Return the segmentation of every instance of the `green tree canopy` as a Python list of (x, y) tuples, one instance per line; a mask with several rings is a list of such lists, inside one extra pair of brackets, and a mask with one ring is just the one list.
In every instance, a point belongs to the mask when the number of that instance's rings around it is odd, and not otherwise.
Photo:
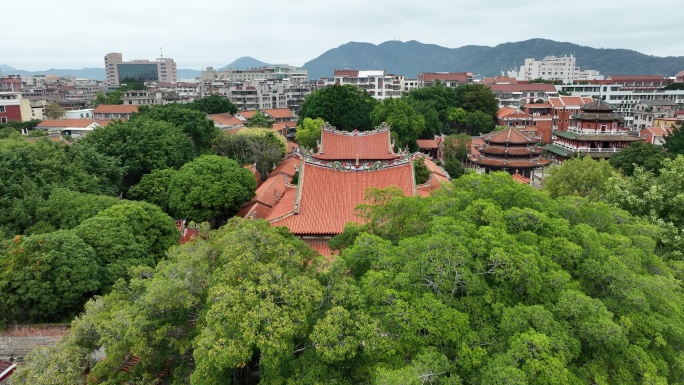
[(168, 191), (171, 180), (177, 171), (174, 169), (163, 169), (159, 170), (152, 170), (152, 172), (144, 175), (139, 183), (130, 188), (128, 195), (131, 199), (138, 200), (142, 200), (156, 205), (161, 208), (164, 212), (170, 213), (169, 204), (169, 193)]
[(370, 114), (372, 126), (378, 126), (385, 121), (391, 128), (391, 134), (395, 142), (395, 147), (400, 148), (408, 147), (412, 151), (416, 151), (418, 148), (416, 141), (421, 135), (425, 127), (425, 121), (421, 114), (416, 111), (405, 99), (399, 98), (388, 98), (376, 105)]
[(663, 161), (667, 156), (662, 147), (648, 143), (638, 142), (634, 142), (627, 148), (613, 155), (609, 160), (610, 164), (617, 169), (621, 170), (625, 175), (629, 176), (633, 175), (636, 166), (642, 167), (646, 170), (658, 175)]
[(483, 84), (462, 84), (454, 89), (456, 105), (462, 108), (468, 112), (480, 111), (488, 115), (494, 120), (499, 108), (496, 98), (490, 88)]
[(49, 119), (59, 119), (64, 117), (64, 114), (66, 110), (57, 102), (50, 102), (52, 103), (48, 103), (45, 107), (45, 116)]
[(475, 110), (467, 113), (465, 118), (462, 124), (464, 125), (467, 132), (473, 135), (479, 135), (488, 133), (493, 131), (495, 127), (495, 123), (490, 115), (484, 112), (479, 110)]
[(236, 106), (227, 98), (222, 96), (216, 95), (210, 95), (194, 101), (189, 106), (194, 109), (201, 111), (207, 114), (213, 114), (226, 113), (235, 114), (238, 110)]
[[(49, 351), (54, 361), (44, 361), (45, 350), (30, 355), (15, 375), (20, 383), (50, 375), (49, 383), (73, 378), (79, 370), (102, 383), (164, 382), (200, 384), (255, 384), (360, 384), (428, 383), (461, 384), (604, 384), (679, 383), (684, 371), (679, 364), (679, 348), (684, 342), (684, 298), (678, 273), (655, 254), (659, 228), (612, 206), (578, 197), (556, 199), (512, 180), (507, 173), (466, 175), (428, 197), (402, 197), (388, 190), (374, 193), (380, 205), (367, 206), (367, 223), (348, 226), (335, 244), (343, 249), (333, 262), (325, 262), (283, 228), (272, 228), (264, 221), (231, 219), (225, 226), (192, 243), (173, 248), (156, 268), (136, 268), (129, 283), (121, 280), (109, 294), (89, 302), (83, 315), (73, 321), (69, 335)], [(88, 361), (91, 352), (103, 346), (107, 360)], [(119, 369), (133, 356), (140, 358), (127, 372)], [(68, 364), (62, 357), (73, 354)]]
[(302, 125), (305, 118), (320, 118), (340, 130), (351, 131), (356, 129), (362, 131), (370, 130), (374, 128), (370, 117), (370, 113), (378, 102), (365, 91), (354, 86), (350, 85), (335, 85), (324, 88), (315, 91), (306, 98), (299, 112), (299, 120), (298, 125)]
[(169, 187), (169, 208), (180, 217), (199, 222), (211, 220), (219, 223), (226, 217), (235, 213), (241, 206), (245, 202), (252, 198), (256, 189), (256, 182), (252, 173), (231, 159), (214, 155), (204, 155), (184, 165), (172, 178)]
[(430, 176), (430, 172), (429, 168), (425, 164), (424, 158), (417, 158), (414, 162), (414, 170), (415, 180), (416, 184), (424, 184), (429, 180)]
[(470, 151), (471, 147), (472, 140), (471, 136), (464, 134), (453, 134), (448, 136), (447, 136), (443, 142), (443, 151), (445, 160), (457, 160), (461, 162), (465, 161)]
[(544, 179), (543, 185), (543, 189), (549, 193), (552, 197), (571, 196), (580, 196), (589, 198), (591, 200), (600, 200), (605, 198), (608, 179), (616, 174), (608, 161), (602, 159), (597, 161), (587, 156), (583, 158), (572, 158), (565, 161), (559, 166), (552, 166)]
[[(156, 169), (173, 168), (178, 168), (192, 158), (195, 154), (192, 142), (188, 135), (175, 125), (164, 121), (139, 117), (126, 122), (113, 122), (105, 128), (95, 130), (79, 141), (74, 145), (94, 148), (96, 152), (118, 159), (126, 171), (123, 180), (126, 189), (139, 182), (143, 175)], [(193, 113), (200, 113), (195, 111), (189, 111)]]
[(130, 268), (141, 265), (153, 267), (163, 256), (168, 249), (176, 243), (179, 235), (175, 225), (175, 221), (155, 205), (144, 202), (134, 202), (126, 201), (103, 210), (93, 217), (85, 220), (73, 231), (95, 250), (98, 263), (104, 270), (101, 280), (103, 289), (107, 290), (118, 278), (126, 278)]
[(449, 114), (450, 109), (458, 107), (453, 88), (449, 88), (438, 82), (434, 86), (414, 89), (410, 91), (404, 96), (413, 107), (424, 117), (426, 129), (424, 137), (430, 137), (434, 134), (442, 132), (450, 133), (450, 126)]
[(273, 169), (284, 157), (287, 151), (287, 141), (282, 135), (278, 135), (268, 128), (243, 128), (236, 134), (226, 134), (220, 139), (215, 147), (216, 152), (237, 161), (240, 165), (251, 164), (256, 164), (256, 168), (264, 181)]
[(139, 113), (132, 116), (132, 121), (139, 119), (151, 120), (167, 122), (175, 125), (191, 138), (194, 145), (195, 153), (200, 154), (209, 153), (214, 142), (221, 134), (221, 130), (215, 126), (213, 122), (206, 117), (206, 112), (182, 105), (178, 104), (170, 104), (158, 106), (143, 106), (139, 108)]
[(671, 133), (664, 137), (665, 141), (663, 147), (667, 152), (673, 156), (684, 155), (684, 122), (678, 126), (674, 126)]
[(257, 110), (251, 118), (249, 118), (246, 127), (257, 128), (270, 128), (272, 125), (272, 121), (268, 117), (268, 116), (261, 112)]
[(319, 118), (315, 119), (309, 118), (304, 118), (301, 124), (298, 124), (295, 138), (300, 145), (304, 147), (309, 148), (315, 151), (317, 148), (317, 143), (321, 138), (322, 128), (325, 123), (323, 119)]
[(51, 322), (68, 320), (76, 314), (90, 297), (99, 291), (102, 273), (93, 249), (75, 234), (68, 231), (59, 231), (51, 233), (35, 235), (27, 237), (17, 236), (11, 241), (7, 241), (3, 251), (0, 255), (0, 319), (2, 323), (15, 322)]

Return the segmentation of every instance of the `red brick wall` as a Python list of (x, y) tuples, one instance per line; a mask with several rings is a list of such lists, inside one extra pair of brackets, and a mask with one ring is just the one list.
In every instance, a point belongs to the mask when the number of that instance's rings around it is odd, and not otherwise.
[(537, 131), (537, 135), (540, 135), (544, 144), (552, 144), (552, 134), (553, 122), (550, 120), (542, 120), (540, 121), (536, 121), (536, 125), (535, 127)]
[(568, 128), (571, 114), (569, 110), (562, 108), (564, 109), (560, 109), (556, 110), (556, 115), (558, 116), (557, 123), (557, 129), (562, 131), (566, 131)]

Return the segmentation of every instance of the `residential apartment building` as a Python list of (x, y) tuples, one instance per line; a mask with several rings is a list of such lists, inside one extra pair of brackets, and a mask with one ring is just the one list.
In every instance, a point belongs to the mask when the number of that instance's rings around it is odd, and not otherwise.
[(445, 86), (454, 88), (462, 84), (473, 83), (473, 74), (469, 72), (460, 72), (456, 73), (452, 72), (437, 72), (435, 73), (420, 73), (418, 76), (418, 88), (433, 86), (437, 82), (439, 82)]
[(140, 105), (158, 105), (165, 104), (162, 93), (154, 90), (129, 90), (124, 93), (121, 98), (124, 105), (131, 105), (135, 106)]
[(657, 120), (663, 118), (674, 118), (676, 113), (682, 109), (683, 105), (671, 100), (649, 100), (638, 103), (634, 106), (633, 117), (631, 126), (632, 130), (636, 130), (640, 131), (650, 127), (654, 127)]
[(22, 98), (22, 94), (19, 92), (0, 92), (0, 123), (7, 123), (10, 121), (16, 121), (18, 122), (32, 120), (30, 101), (27, 99)]
[(286, 79), (284, 80), (252, 81), (228, 83), (221, 83), (215, 82), (208, 86), (211, 91), (206, 94), (218, 94), (226, 97), (242, 111), (276, 109), (286, 108), (296, 114), (299, 110), (305, 98), (317, 88), (317, 84), (310, 82), (292, 83)]
[(587, 96), (601, 99), (612, 105), (616, 109), (614, 110), (625, 118), (625, 127), (636, 129), (633, 122), (634, 118), (635, 106), (640, 103), (648, 101), (667, 101), (675, 103), (679, 105), (684, 105), (684, 90), (664, 90), (657, 85), (663, 84), (660, 80), (637, 81), (633, 80), (625, 81), (623, 77), (622, 83), (618, 83), (613, 80), (608, 80), (592, 82), (585, 84), (567, 84), (555, 86), (559, 92), (568, 93), (575, 96)]
[(113, 105), (103, 104), (96, 107), (93, 111), (93, 118), (98, 121), (103, 120), (129, 120), (132, 114), (138, 112), (138, 108), (137, 105)]
[(145, 82), (148, 81), (173, 82), (177, 82), (177, 65), (173, 59), (161, 57), (156, 59), (156, 61), (144, 60), (123, 61), (122, 53), (110, 53), (104, 56), (106, 74), (105, 79), (106, 84), (112, 86), (116, 86), (120, 85), (123, 79), (129, 78)]
[(540, 100), (544, 101), (551, 97), (559, 96), (554, 85), (543, 83), (528, 83), (506, 84), (500, 84), (488, 84), (485, 86), (489, 87), (494, 94), (500, 106), (510, 106), (517, 107)]
[(202, 71), (202, 76), (201, 78), (203, 82), (239, 82), (263, 80), (287, 79), (293, 84), (307, 81), (307, 70), (300, 67), (285, 65), (280, 66), (268, 66), (243, 70), (239, 69), (216, 69), (209, 67)]
[(386, 74), (385, 70), (351, 70), (347, 69), (341, 70), (336, 69), (332, 79), (326, 79), (323, 86), (340, 85), (353, 85), (368, 92), (374, 98), (378, 100), (382, 100), (386, 98), (399, 98), (402, 94), (402, 81), (405, 77), (398, 75)]
[(586, 70), (582, 71), (576, 64), (576, 59), (574, 55), (565, 55), (561, 57), (547, 56), (540, 60), (536, 60), (533, 58), (527, 58), (522, 66), (520, 66), (518, 71), (512, 70), (507, 72), (509, 77), (514, 77), (518, 80), (526, 80), (528, 81), (541, 78), (541, 79), (555, 81), (561, 81), (565, 84), (569, 84), (576, 81), (603, 79), (597, 70)]

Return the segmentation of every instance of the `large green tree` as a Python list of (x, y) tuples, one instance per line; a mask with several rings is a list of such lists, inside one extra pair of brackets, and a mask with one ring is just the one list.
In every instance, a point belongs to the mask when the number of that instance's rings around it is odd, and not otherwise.
[(159, 121), (171, 123), (176, 126), (190, 138), (194, 145), (194, 151), (198, 154), (210, 153), (212, 145), (221, 134), (221, 130), (215, 126), (213, 122), (206, 117), (206, 112), (182, 105), (178, 104), (168, 104), (170, 105), (152, 106), (144, 106), (139, 108), (140, 112), (133, 115), (131, 120), (134, 122), (138, 119)]
[(300, 126), (305, 118), (320, 118), (340, 130), (351, 131), (356, 129), (362, 131), (370, 130), (374, 128), (370, 117), (370, 113), (378, 102), (366, 91), (351, 85), (335, 85), (324, 88), (315, 91), (306, 98), (299, 112), (299, 124)]
[(674, 156), (680, 155), (684, 155), (684, 122), (679, 125), (672, 128), (672, 132), (664, 137), (665, 141), (663, 147), (666, 151)]
[(496, 98), (490, 88), (482, 84), (462, 84), (455, 88), (454, 92), (457, 106), (463, 108), (466, 112), (480, 111), (488, 115), (494, 120), (499, 108)]
[(255, 164), (257, 170), (263, 179), (265, 180), (274, 167), (283, 159), (287, 151), (287, 141), (282, 135), (278, 135), (268, 128), (243, 128), (236, 134), (228, 134), (223, 136), (217, 143), (215, 147), (215, 151), (220, 154), (228, 157), (243, 165), (248, 164)]
[(391, 128), (391, 133), (397, 148), (402, 148), (407, 147), (414, 152), (418, 149), (416, 141), (421, 135), (425, 127), (425, 121), (421, 114), (416, 111), (405, 99), (399, 98), (387, 98), (377, 105), (370, 113), (371, 121), (374, 126), (379, 126), (382, 122), (386, 122)]
[(131, 187), (128, 194), (129, 198), (136, 200), (142, 200), (156, 205), (166, 212), (170, 212), (169, 205), (169, 195), (168, 191), (171, 180), (178, 170), (171, 169), (163, 169), (161, 170), (154, 170), (150, 173), (144, 175), (139, 183)]
[(493, 121), (492, 116), (484, 112), (479, 110), (475, 110), (467, 113), (462, 123), (465, 127), (466, 132), (473, 135), (479, 135), (488, 133), (494, 130), (495, 126), (495, 122)]
[(577, 196), (586, 197), (592, 200), (600, 200), (605, 198), (608, 179), (615, 175), (615, 171), (607, 160), (595, 160), (588, 156), (583, 158), (572, 158), (565, 161), (559, 166), (554, 166), (549, 169), (543, 183), (543, 189), (549, 193), (552, 197), (571, 196)]
[(300, 145), (315, 151), (318, 145), (318, 142), (321, 138), (322, 128), (325, 123), (323, 119), (319, 118), (315, 119), (309, 118), (304, 118), (300, 125), (298, 124), (295, 138)]
[(267, 115), (257, 110), (252, 117), (248, 119), (246, 126), (254, 128), (267, 128), (271, 127), (272, 123), (269, 119)]
[(0, 322), (45, 322), (66, 321), (78, 313), (86, 301), (100, 289), (102, 273), (93, 249), (73, 232), (65, 231), (53, 232), (26, 237), (17, 236), (11, 241), (7, 241), (3, 251), (0, 255)]
[(424, 137), (428, 138), (435, 134), (442, 132), (447, 133), (451, 133), (451, 126), (449, 123), (449, 110), (458, 106), (453, 89), (445, 86), (438, 82), (434, 86), (415, 89), (410, 91), (404, 96), (417, 112), (424, 116), (425, 122), (425, 128)]
[(222, 96), (216, 95), (210, 95), (196, 100), (188, 106), (208, 114), (228, 113), (233, 114), (237, 113), (237, 107), (227, 98)]
[(216, 224), (220, 223), (224, 218), (235, 213), (241, 206), (245, 202), (252, 198), (256, 189), (256, 182), (253, 174), (248, 170), (241, 167), (235, 160), (215, 155), (206, 155), (197, 158), (181, 167), (171, 180), (169, 187), (169, 208), (180, 217), (199, 222), (211, 220)]
[(642, 167), (646, 170), (658, 175), (663, 161), (667, 156), (662, 147), (648, 143), (639, 142), (635, 142), (625, 149), (613, 155), (609, 160), (610, 164), (617, 169), (621, 170), (625, 175), (629, 176), (633, 175), (636, 166)]
[[(139, 182), (143, 175), (149, 173), (154, 169), (176, 168), (180, 167), (195, 156), (195, 151), (191, 140), (185, 132), (177, 126), (165, 121), (139, 117), (126, 122), (113, 122), (105, 128), (95, 130), (77, 142), (75, 146), (92, 147), (98, 153), (119, 159), (126, 172), (123, 178), (123, 184), (125, 189)], [(194, 110), (189, 113), (200, 113)]]

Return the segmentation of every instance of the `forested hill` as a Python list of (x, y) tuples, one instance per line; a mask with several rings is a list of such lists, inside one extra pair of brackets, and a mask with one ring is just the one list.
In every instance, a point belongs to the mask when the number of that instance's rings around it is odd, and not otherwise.
[(422, 72), (447, 71), (455, 72), (468, 71), (485, 76), (492, 76), (500, 74), (502, 69), (507, 70), (524, 63), (525, 58), (534, 58), (539, 60), (548, 55), (560, 56), (574, 54), (577, 58), (577, 65), (582, 69), (594, 69), (605, 75), (660, 74), (664, 76), (671, 76), (684, 69), (684, 56), (670, 57), (659, 57), (643, 54), (632, 50), (595, 48), (545, 39), (531, 39), (525, 41), (500, 44), (494, 47), (469, 45), (458, 48), (450, 48), (413, 41), (388, 41), (377, 45), (369, 43), (350, 42), (328, 51), (316, 58), (307, 62), (304, 66), (308, 71), (309, 78), (314, 79), (332, 76), (334, 69), (350, 68), (357, 69), (384, 69), (389, 73), (415, 77)]

